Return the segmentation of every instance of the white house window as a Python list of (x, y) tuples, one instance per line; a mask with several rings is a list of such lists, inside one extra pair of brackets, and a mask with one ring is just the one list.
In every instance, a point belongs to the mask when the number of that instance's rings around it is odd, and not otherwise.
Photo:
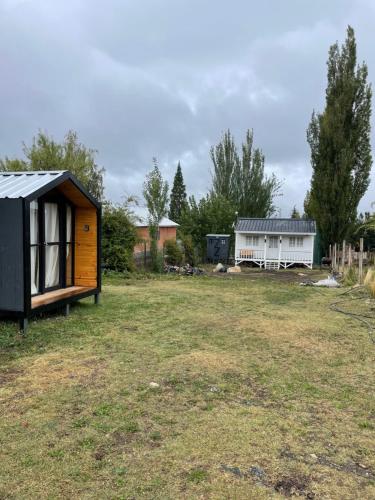
[(246, 246), (252, 247), (256, 247), (259, 246), (259, 236), (246, 235)]
[(274, 236), (270, 236), (268, 240), (269, 242), (269, 248), (278, 248), (278, 237)]
[(303, 237), (289, 237), (289, 247), (303, 247)]

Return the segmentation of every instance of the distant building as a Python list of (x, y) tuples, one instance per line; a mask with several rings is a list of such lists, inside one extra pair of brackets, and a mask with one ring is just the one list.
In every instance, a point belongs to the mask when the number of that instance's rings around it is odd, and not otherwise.
[[(158, 238), (158, 249), (162, 250), (166, 240), (172, 240), (176, 241), (177, 235), (177, 230), (178, 224), (165, 217), (160, 221), (159, 227)], [(134, 250), (135, 255), (143, 253), (150, 250), (150, 240), (149, 227), (146, 221), (143, 218), (140, 222), (136, 223), (138, 237), (141, 241), (135, 245)]]
[(239, 218), (235, 228), (235, 261), (237, 265), (244, 262), (251, 262), (267, 269), (274, 269), (287, 268), (295, 264), (302, 264), (309, 268), (312, 268), (314, 257), (314, 239), (316, 235), (316, 226), (315, 221), (311, 220), (297, 219), (257, 218)]

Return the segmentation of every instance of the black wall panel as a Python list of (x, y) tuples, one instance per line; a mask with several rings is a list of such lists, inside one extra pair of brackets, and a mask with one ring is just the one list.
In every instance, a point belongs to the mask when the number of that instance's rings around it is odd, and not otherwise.
[(7, 311), (22, 312), (24, 308), (24, 288), (23, 269), (24, 265), (23, 252), (23, 241), (24, 237), (23, 218), (23, 199), (1, 199), (0, 202), (0, 311)]

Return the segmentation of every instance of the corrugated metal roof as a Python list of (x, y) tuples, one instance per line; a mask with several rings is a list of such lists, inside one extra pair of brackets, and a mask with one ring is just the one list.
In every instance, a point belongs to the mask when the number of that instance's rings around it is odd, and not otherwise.
[(314, 220), (296, 219), (266, 218), (239, 218), (237, 222), (235, 230), (241, 232), (253, 232), (276, 233), (291, 233), (314, 234), (316, 233), (316, 225)]
[(67, 171), (37, 171), (33, 172), (0, 172), (0, 198), (25, 198), (64, 174)]

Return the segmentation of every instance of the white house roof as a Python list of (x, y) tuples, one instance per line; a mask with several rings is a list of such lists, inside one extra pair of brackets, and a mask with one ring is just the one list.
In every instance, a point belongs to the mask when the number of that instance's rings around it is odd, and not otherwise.
[(66, 173), (66, 171), (36, 171), (34, 172), (0, 172), (0, 198), (26, 198), (56, 179)]
[(239, 218), (234, 231), (239, 232), (272, 233), (285, 233), (316, 234), (316, 225), (314, 220), (296, 219), (266, 218)]
[[(179, 224), (165, 217), (163, 217), (160, 222), (159, 225), (159, 227), (179, 227)], [(147, 219), (143, 217), (136, 223), (137, 228), (138, 227), (146, 227), (149, 225)]]

